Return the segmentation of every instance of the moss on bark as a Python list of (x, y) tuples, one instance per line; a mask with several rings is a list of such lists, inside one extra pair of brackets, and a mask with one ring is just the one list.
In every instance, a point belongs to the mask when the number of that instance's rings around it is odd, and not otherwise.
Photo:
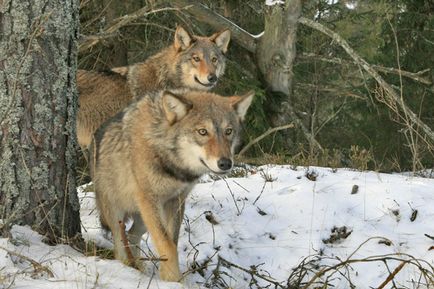
[(27, 224), (44, 234), (52, 241), (57, 241), (74, 236), (80, 231), (79, 208), (75, 185), (75, 164), (76, 160), (75, 117), (77, 106), (77, 97), (75, 80), (78, 19), (78, 1), (41, 0), (13, 1), (4, 2), (0, 16), (0, 34), (4, 36), (0, 41), (0, 54), (5, 56), (0, 62), (0, 204), (0, 215), (7, 227), (11, 224)]

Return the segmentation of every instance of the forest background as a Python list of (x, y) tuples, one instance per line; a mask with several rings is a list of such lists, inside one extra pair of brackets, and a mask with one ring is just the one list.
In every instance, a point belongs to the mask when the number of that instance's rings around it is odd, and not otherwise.
[[(433, 139), (423, 127), (432, 128), (434, 123), (434, 87), (433, 82), (434, 52), (434, 4), (430, 1), (399, 0), (331, 1), (267, 1), (274, 5), (268, 6), (262, 1), (241, 1), (233, 0), (211, 1), (171, 1), (166, 3), (157, 1), (83, 0), (80, 6), (80, 41), (79, 68), (91, 70), (105, 70), (142, 61), (172, 43), (175, 25), (183, 25), (193, 34), (208, 35), (226, 26), (232, 31), (227, 70), (216, 91), (228, 95), (253, 89), (257, 92), (255, 102), (249, 113), (244, 136), (244, 146), (273, 127), (286, 127), (274, 131), (242, 153), (244, 160), (258, 164), (271, 163), (290, 163), (296, 165), (313, 165), (367, 169), (389, 172), (394, 171), (420, 170), (433, 167)], [(271, 68), (289, 77), (288, 92), (281, 92), (274, 87), (267, 72)], [(282, 28), (283, 21), (290, 21), (301, 17), (288, 32)], [(364, 63), (381, 77), (381, 82), (365, 67)], [(281, 51), (273, 51), (273, 41), (279, 42)], [(353, 49), (352, 53), (343, 48), (342, 41)], [(308, 20), (313, 20), (320, 26), (312, 27)], [(224, 16), (229, 22), (222, 21), (217, 14)], [(280, 34), (278, 40), (269, 35)], [(416, 121), (408, 113), (414, 113)], [(294, 127), (284, 126), (293, 123)]]

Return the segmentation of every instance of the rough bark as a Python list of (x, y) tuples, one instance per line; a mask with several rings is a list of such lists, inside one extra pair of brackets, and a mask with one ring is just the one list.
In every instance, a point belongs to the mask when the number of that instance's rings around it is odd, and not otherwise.
[(264, 33), (259, 42), (257, 53), (257, 63), (268, 87), (266, 88), (272, 92), (280, 93), (284, 96), (272, 114), (272, 122), (274, 126), (279, 126), (284, 125), (290, 122), (291, 117), (288, 112), (291, 111), (290, 99), (292, 94), (293, 64), (296, 54), (296, 39), (297, 21), (301, 13), (301, 0), (286, 0), (284, 4), (280, 5), (266, 6), (264, 13), (265, 21)]
[(0, 218), (5, 229), (12, 224), (26, 224), (45, 235), (51, 242), (58, 242), (75, 235), (80, 232), (79, 205), (76, 192), (75, 171), (76, 154), (75, 121), (77, 98), (75, 78), (78, 26), (78, 0), (43, 0), (19, 1), (5, 0), (0, 7), (0, 169)]
[[(270, 121), (274, 127), (282, 126), (294, 121), (308, 139), (311, 145), (316, 148), (323, 149), (320, 145), (298, 117), (295, 112), (291, 104), (291, 100), (293, 88), (293, 65), (296, 55), (296, 36), (298, 19), (301, 14), (301, 0), (286, 0), (284, 4), (270, 6), (266, 6), (264, 14), (265, 20), (264, 32), (259, 40), (256, 52), (256, 57), (258, 65), (270, 95), (278, 98), (277, 101), (272, 101), (267, 109), (270, 116)], [(287, 145), (291, 145), (288, 134), (286, 135)]]

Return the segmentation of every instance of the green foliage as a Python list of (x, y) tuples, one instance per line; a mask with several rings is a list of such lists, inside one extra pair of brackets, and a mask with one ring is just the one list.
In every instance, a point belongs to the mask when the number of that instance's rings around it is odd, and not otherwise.
[[(298, 53), (305, 52), (321, 56), (308, 60), (298, 61), (295, 66), (295, 89), (298, 96), (295, 100), (296, 111), (306, 113), (305, 122), (320, 130), (315, 132), (319, 141), (324, 147), (344, 150), (353, 145), (368, 148), (372, 155), (369, 167), (387, 171), (417, 169), (414, 164), (416, 158), (419, 168), (432, 167), (434, 163), (432, 145), (424, 143), (420, 136), (413, 132), (402, 118), (403, 113), (399, 111), (395, 112), (383, 103), (384, 92), (378, 87), (377, 83), (352, 62), (350, 57), (340, 48), (319, 32), (301, 26), (298, 32)], [(434, 23), (432, 15), (433, 7), (430, 1), (367, 1), (341, 1), (331, 4), (327, 1), (321, 1), (316, 5), (310, 4), (304, 6), (304, 16), (314, 18), (339, 34), (369, 63), (416, 72), (434, 67), (433, 49)], [(384, 79), (398, 91), (402, 89), (402, 94), (406, 103), (427, 124), (433, 128), (434, 98), (432, 87), (408, 78), (382, 73)], [(332, 58), (342, 60), (340, 64), (324, 61)], [(351, 161), (345, 165), (360, 167)], [(352, 9), (348, 7), (348, 3), (353, 3)], [(422, 76), (430, 78), (428, 72)]]

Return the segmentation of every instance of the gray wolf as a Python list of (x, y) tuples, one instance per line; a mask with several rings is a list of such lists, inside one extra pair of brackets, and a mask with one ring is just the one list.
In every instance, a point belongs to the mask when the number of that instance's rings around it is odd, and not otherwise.
[(149, 92), (167, 89), (173, 89), (186, 88), (205, 91), (215, 86), (219, 79), (224, 74), (226, 60), (225, 55), (230, 39), (230, 31), (226, 30), (216, 33), (208, 37), (192, 36), (183, 28), (178, 26), (175, 32), (173, 44), (145, 61), (129, 66), (114, 68), (107, 72), (102, 72), (78, 70), (77, 81), (79, 96), (79, 107), (77, 117), (77, 137), (81, 148), (87, 148), (91, 141), (93, 134), (100, 125), (128, 105), (131, 100), (138, 98)]
[(113, 234), (115, 257), (128, 264), (127, 253), (121, 239), (121, 231), (118, 222), (131, 217), (134, 221), (128, 235), (131, 250), (136, 259), (139, 255), (138, 247), (144, 231), (148, 231), (160, 257), (168, 260), (160, 262), (160, 278), (169, 281), (179, 281), (181, 277), (178, 261), (177, 244), (187, 196), (201, 175), (210, 172), (221, 174), (229, 172), (233, 165), (233, 153), (238, 140), (240, 125), (252, 100), (254, 93), (250, 92), (242, 96), (223, 97), (209, 92), (189, 91), (168, 92), (164, 91), (143, 98), (133, 103), (101, 126), (97, 131), (89, 149), (92, 178), (95, 186), (96, 198), (102, 225), (109, 228)]

